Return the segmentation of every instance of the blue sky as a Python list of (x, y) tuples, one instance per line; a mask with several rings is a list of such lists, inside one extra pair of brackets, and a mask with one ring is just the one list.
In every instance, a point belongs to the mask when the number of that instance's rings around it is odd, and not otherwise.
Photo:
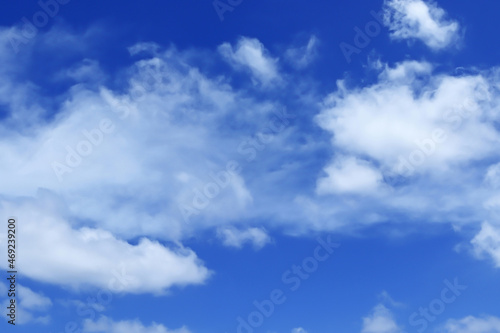
[(7, 226), (0, 231), (1, 267), (0, 300), (3, 309), (2, 332), (221, 333), (318, 333), (329, 332), (390, 333), (416, 332), (473, 333), (500, 333), (500, 195), (500, 77), (497, 15), (500, 5), (495, 2), (396, 0), (336, 2), (280, 1), (253, 2), (244, 0), (143, 2), (43, 0), (11, 4), (0, 13), (0, 147), (2, 152), (0, 210), (3, 221), (13, 216), (17, 219), (16, 325), (8, 324)]

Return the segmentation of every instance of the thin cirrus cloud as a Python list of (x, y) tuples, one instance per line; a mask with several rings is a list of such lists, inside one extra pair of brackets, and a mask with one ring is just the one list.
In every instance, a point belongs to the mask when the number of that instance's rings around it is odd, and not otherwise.
[(384, 24), (389, 27), (391, 39), (399, 40), (416, 39), (420, 40), (430, 48), (436, 50), (444, 49), (459, 40), (459, 35), (460, 25), (455, 21), (446, 20), (446, 12), (433, 2), (428, 2), (421, 0), (386, 0), (384, 4)]

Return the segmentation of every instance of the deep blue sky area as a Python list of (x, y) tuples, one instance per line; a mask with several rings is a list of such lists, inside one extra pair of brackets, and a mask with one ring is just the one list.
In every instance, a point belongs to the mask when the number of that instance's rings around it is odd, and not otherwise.
[[(257, 38), (266, 45), (288, 43), (302, 33), (317, 33), (321, 39), (324, 50), (322, 54), (323, 62), (330, 64), (325, 75), (334, 75), (345, 69), (338, 46), (342, 41), (351, 42), (355, 33), (352, 29), (356, 26), (362, 27), (373, 19), (369, 12), (380, 10), (383, 1), (352, 1), (347, 4), (340, 2), (277, 1), (254, 2), (244, 1), (231, 12), (225, 12), (223, 23), (219, 20), (211, 1), (157, 1), (145, 3), (134, 1), (125, 2), (113, 1), (102, 2), (94, 1), (77, 1), (73, 0), (61, 6), (57, 17), (42, 29), (49, 29), (56, 20), (61, 20), (71, 28), (78, 31), (86, 30), (91, 24), (100, 23), (104, 25), (109, 33), (105, 44), (113, 48), (116, 52), (113, 57), (125, 51), (119, 47), (143, 41), (153, 41), (165, 45), (172, 43), (183, 49), (191, 47), (212, 48), (225, 41), (233, 41), (240, 36), (251, 36)], [(489, 66), (494, 65), (498, 52), (495, 46), (499, 38), (493, 33), (496, 28), (496, 14), (500, 8), (498, 2), (484, 1), (473, 3), (465, 1), (441, 1), (440, 5), (445, 8), (450, 16), (467, 26), (466, 31), (465, 49), (454, 57), (454, 61), (465, 66), (471, 65), (472, 58), (475, 65)], [(31, 18), (40, 8), (35, 0), (6, 6), (0, 15), (0, 22), (7, 26), (19, 23), (23, 17)], [(367, 49), (386, 47), (391, 44), (386, 35), (382, 34), (373, 40)], [(384, 53), (388, 60), (399, 59), (409, 52), (406, 48), (394, 48), (390, 54)], [(364, 59), (357, 59), (352, 67)], [(469, 26), (467, 22), (475, 22)]]

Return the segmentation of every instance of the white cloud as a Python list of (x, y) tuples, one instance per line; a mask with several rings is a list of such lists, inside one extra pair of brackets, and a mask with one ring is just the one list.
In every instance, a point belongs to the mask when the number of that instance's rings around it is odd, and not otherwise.
[(46, 297), (39, 293), (34, 292), (30, 289), (21, 285), (18, 285), (18, 288), (20, 300), (20, 305), (26, 309), (33, 310), (43, 310), (49, 308), (52, 304), (51, 300), (47, 297)]
[[(193, 67), (184, 70), (181, 56), (171, 49), (159, 58), (140, 60), (128, 72), (129, 87), (119, 93), (103, 87), (97, 92), (76, 84), (64, 97), (61, 108), (50, 112), (58, 115), (49, 124), (42, 114), (16, 105), (12, 106), (13, 117), (2, 124), (3, 134), (0, 145), (11, 165), (4, 164), (0, 169), (11, 176), (3, 183), (16, 189), (8, 194), (12, 196), (34, 196), (38, 188), (44, 188), (66, 198), (71, 216), (88, 221), (123, 238), (133, 238), (139, 236), (152, 236), (170, 240), (178, 240), (198, 227), (208, 227), (216, 223), (221, 225), (245, 212), (252, 201), (252, 196), (242, 175), (234, 175), (229, 183), (208, 206), (193, 217), (189, 226), (185, 223), (178, 207), (182, 204), (192, 204), (196, 189), (201, 190), (212, 180), (209, 175), (224, 170), (228, 162), (238, 155), (237, 148), (244, 138), (269, 121), (271, 111), (276, 109), (272, 103), (257, 103), (232, 91), (224, 82), (208, 79)], [(80, 156), (73, 167), (61, 169), (58, 176), (55, 171), (55, 162), (67, 166), (68, 150), (75, 151), (82, 142), (89, 142), (90, 132), (94, 139), (89, 156)], [(8, 92), (10, 96), (18, 94), (34, 106), (42, 98), (16, 88), (16, 93)], [(114, 126), (113, 132), (96, 134), (103, 119), (108, 119)], [(224, 125), (227, 121), (239, 126), (249, 126), (243, 130), (230, 128)], [(179, 173), (187, 176), (178, 178)]]
[(90, 59), (84, 59), (82, 62), (74, 66), (68, 70), (60, 74), (63, 79), (65, 75), (66, 76), (72, 79), (81, 83), (88, 81), (92, 82), (95, 81), (100, 81), (105, 77), (101, 70), (98, 62), (94, 60)]
[(480, 318), (472, 316), (468, 316), (459, 320), (451, 319), (447, 321), (442, 332), (451, 333), (500, 333), (500, 318), (492, 316), (487, 316)]
[(255, 249), (260, 249), (266, 245), (271, 242), (271, 239), (265, 230), (261, 228), (249, 228), (245, 230), (240, 230), (233, 227), (223, 227), (218, 230), (218, 237), (222, 240), (223, 244), (229, 247), (233, 247), (240, 248), (246, 243), (251, 243)]
[(497, 189), (500, 188), (500, 163), (496, 163), (498, 164), (491, 165), (488, 169), (485, 178), (485, 182), (493, 188)]
[(324, 169), (328, 176), (323, 178), (318, 179), (316, 191), (320, 195), (324, 194), (339, 193), (368, 194), (373, 192), (380, 188), (382, 181), (382, 175), (379, 170), (373, 167), (366, 161), (361, 160), (354, 157), (339, 157), (331, 164)]
[(391, 32), (391, 37), (395, 39), (418, 39), (422, 41), (429, 47), (436, 50), (445, 48), (458, 40), (459, 24), (454, 21), (449, 21), (445, 19), (446, 14), (444, 10), (432, 2), (425, 2), (421, 0), (386, 0), (385, 5), (384, 20)]
[(138, 43), (128, 48), (130, 55), (136, 55), (142, 53), (148, 54), (151, 55), (156, 55), (160, 49), (159, 45), (153, 42), (144, 42), (142, 43)]
[(420, 75), (430, 75), (432, 71), (432, 65), (426, 62), (414, 61), (403, 61), (405, 62), (398, 63), (393, 67), (389, 67), (386, 63), (384, 70), (381, 72), (380, 77), (382, 80), (386, 80), (394, 82), (400, 80), (408, 82), (409, 80), (414, 78)]
[[(239, 145), (252, 135), (259, 134), (271, 120), (279, 127), (273, 112), (281, 109), (280, 103), (273, 101), (258, 102), (246, 93), (234, 91), (223, 76), (208, 77), (200, 72), (188, 57), (172, 48), (160, 50), (154, 45), (140, 45), (129, 50), (133, 55), (142, 52), (147, 57), (120, 71), (122, 86), (114, 90), (102, 84), (89, 88), (84, 84), (75, 84), (59, 95), (44, 96), (42, 90), (18, 76), (38, 59), (30, 59), (31, 52), (22, 52), (18, 61), (14, 61), (5, 30), (0, 30), (0, 57), (9, 68), (2, 67), (0, 79), (0, 103), (6, 102), (9, 113), (0, 125), (0, 145), (5, 161), (0, 167), (3, 188), (8, 190), (1, 191), (0, 212), (6, 216), (18, 211), (25, 237), (22, 256), (26, 269), (22, 272), (34, 280), (77, 288), (93, 287), (106, 288), (122, 270), (134, 280), (123, 287), (125, 292), (140, 293), (160, 293), (171, 287), (204, 283), (210, 274), (194, 252), (183, 247), (181, 240), (200, 230), (230, 225), (237, 218), (252, 217), (253, 194), (249, 188), (247, 174), (235, 174), (205, 208), (199, 210), (187, 224), (178, 209), (181, 204), (193, 205), (194, 197), (226, 169), (228, 161), (236, 159), (243, 165), (247, 156), (237, 151)], [(234, 54), (250, 61), (249, 65), (264, 78), (273, 79), (277, 75), (275, 61), (264, 54), (265, 50), (260, 43), (247, 39), (241, 41), (241, 51)], [(96, 61), (89, 59), (67, 69), (61, 68), (61, 73), (69, 73), (77, 80), (95, 77), (102, 74)], [(269, 236), (262, 231), (250, 229), (237, 236), (259, 247), (265, 245)], [(33, 42), (50, 55), (50, 45), (61, 51), (56, 36), (47, 37), (43, 31)], [(274, 142), (283, 143), (288, 132), (284, 130), (272, 134)], [(105, 118), (114, 127), (112, 132), (104, 133), (100, 125)], [(64, 32), (60, 37), (78, 44), (78, 37)], [(278, 144), (270, 143), (265, 148), (271, 153), (283, 148)], [(175, 246), (163, 244), (145, 237), (174, 242)], [(43, 254), (37, 249), (46, 247), (57, 252)], [(91, 149), (90, 153), (75, 155), (79, 148)], [(65, 166), (58, 175), (55, 162)], [(127, 240), (143, 239), (137, 244), (130, 244)], [(247, 52), (258, 58), (246, 58), (242, 54)], [(151, 272), (146, 279), (138, 279), (146, 272)], [(57, 247), (49, 246), (51, 241), (57, 242)], [(50, 99), (58, 103), (45, 103)], [(68, 167), (70, 159), (75, 163)]]
[(310, 65), (314, 60), (317, 55), (317, 50), (319, 42), (318, 38), (316, 36), (312, 35), (305, 46), (297, 47), (293, 47), (286, 50), (285, 55), (285, 59), (290, 63), (297, 69), (303, 69)]
[[(52, 300), (41, 293), (35, 292), (29, 288), (17, 283), (16, 288), (16, 302), (18, 302), (16, 306), (16, 324), (22, 325), (29, 323), (36, 323), (45, 325), (49, 323), (51, 319), (50, 315), (46, 314), (52, 306)], [(4, 283), (0, 282), (0, 291), (2, 291), (2, 296), (7, 295), (7, 287)], [(10, 299), (6, 299), (2, 304), (2, 308), (6, 308), (10, 304)]]
[[(296, 202), (305, 212), (303, 216), (319, 229), (357, 228), (365, 224), (378, 223), (392, 219), (391, 215), (394, 210), (405, 213), (412, 220), (453, 223), (457, 226), (474, 221), (483, 221), (500, 212), (500, 202), (492, 184), (493, 171), (483, 180), (492, 161), (500, 157), (497, 147), (500, 142), (500, 133), (495, 125), (500, 107), (500, 93), (496, 87), (498, 75), (496, 69), (458, 76), (438, 72), (427, 62), (406, 61), (389, 66), (381, 63), (378, 79), (375, 83), (359, 87), (349, 86), (349, 82), (339, 81), (337, 90), (325, 99), (322, 110), (316, 118), (317, 124), (331, 134), (332, 155), (348, 157), (353, 161), (366, 161), (370, 171), (363, 169), (369, 177), (355, 177), (353, 168), (343, 168), (340, 162), (326, 164), (325, 171), (332, 175), (339, 174), (335, 183), (335, 176), (326, 177), (319, 175), (317, 182), (317, 194), (323, 194), (309, 199), (299, 195)], [(358, 197), (355, 203), (339, 193), (339, 184), (343, 182), (355, 188), (375, 188), (379, 181), (383, 191), (377, 190), (378, 196)], [(332, 205), (332, 197), (326, 194), (336, 195)], [(325, 222), (328, 218), (336, 222)], [(460, 211), (471, 215), (465, 216)]]
[[(117, 238), (107, 231), (97, 228), (79, 227), (73, 228), (64, 218), (60, 211), (60, 202), (46, 191), (40, 191), (38, 200), (25, 200), (21, 203), (17, 202), (2, 202), (2, 214), (14, 211), (18, 212), (18, 232), (22, 237), (23, 246), (17, 252), (22, 261), (19, 268), (25, 276), (40, 281), (75, 288), (95, 287), (112, 292), (147, 293), (159, 294), (171, 287), (202, 283), (209, 277), (210, 273), (199, 260), (194, 252), (179, 245), (171, 248), (145, 238), (141, 239), (137, 245), (132, 245), (125, 241)], [(40, 303), (40, 299), (30, 297), (26, 300), (30, 306), (34, 301)], [(6, 263), (0, 263), (1, 268), (6, 268)], [(4, 232), (1, 239), (7, 239)]]
[[(140, 45), (129, 51), (146, 57), (120, 70), (123, 86), (114, 90), (106, 86), (89, 88), (77, 83), (59, 96), (43, 96), (43, 89), (19, 79), (14, 73), (32, 67), (22, 64), (0, 69), (0, 102), (8, 102), (9, 116), (0, 126), (0, 145), (5, 161), (0, 166), (5, 191), (1, 192), (0, 210), (7, 215), (25, 205), (23, 197), (34, 200), (28, 207), (42, 207), (44, 202), (36, 193), (41, 188), (54, 197), (47, 202), (56, 206), (52, 212), (37, 208), (27, 220), (40, 220), (55, 226), (59, 235), (42, 229), (36, 244), (43, 245), (43, 238), (70, 239), (62, 242), (67, 249), (85, 257), (88, 245), (83, 241), (84, 235), (95, 235), (93, 242), (104, 247), (102, 238), (109, 237), (107, 252), (113, 264), (123, 259), (121, 248), (152, 266), (157, 258), (141, 252), (150, 245), (159, 257), (166, 256), (191, 273), (182, 278), (163, 271), (162, 281), (149, 281), (152, 287), (130, 286), (130, 292), (157, 292), (174, 285), (201, 283), (206, 280), (206, 269), (195, 254), (179, 245), (182, 240), (201, 230), (229, 230), (229, 244), (268, 242), (263, 234), (255, 236), (239, 223), (238, 229), (230, 229), (235, 221), (263, 220), (265, 229), (284, 228), (297, 234), (312, 230), (331, 230), (387, 221), (393, 209), (420, 220), (463, 222), (485, 220), (483, 207), (491, 197), (491, 183), (488, 179), (482, 188), (477, 187), (477, 176), (482, 180), (486, 172), (480, 162), (495, 159), (500, 136), (493, 125), (498, 113), (498, 73), (484, 72), (458, 77), (433, 72), (433, 66), (426, 62), (408, 61), (393, 65), (381, 65), (378, 81), (362, 88), (348, 87), (347, 82), (339, 82), (339, 89), (325, 100), (316, 122), (332, 136), (331, 155), (344, 157), (328, 165), (324, 157), (324, 145), (316, 130), (297, 131), (303, 124), (287, 124), (284, 129), (271, 135), (274, 141), (261, 147), (247, 144), (245, 154), (239, 151), (240, 144), (263, 135), (265, 127), (286, 101), (280, 97), (293, 95), (287, 90), (276, 99), (255, 98), (246, 90), (234, 91), (227, 76), (205, 75), (193, 58), (172, 48), (164, 50), (152, 44)], [(248, 69), (256, 80), (270, 83), (279, 77), (277, 62), (257, 40), (242, 38), (235, 47), (225, 43), (219, 50), (235, 67)], [(180, 204), (192, 204), (196, 195), (214, 181), (212, 176), (223, 171), (231, 159), (238, 159), (244, 170), (236, 175), (185, 224), (179, 211)], [(447, 139), (415, 169), (414, 175), (399, 183), (390, 181), (391, 172), (398, 167), (399, 156), (407, 157), (440, 128), (446, 131)], [(67, 149), (77, 149), (106, 117), (112, 121), (115, 130), (102, 136), (87, 155), (59, 181), (51, 165), (55, 161), (66, 163)], [(67, 255), (50, 263), (72, 278), (75, 274), (76, 287), (83, 283), (80, 277), (93, 272), (92, 268), (76, 262), (66, 266)], [(31, 276), (48, 282), (66, 285), (70, 281), (42, 271), (36, 261), (38, 254), (33, 251), (23, 257), (34, 262)], [(288, 112), (307, 116), (314, 113), (318, 96), (307, 92), (300, 95), (299, 107)], [(172, 247), (146, 240), (135, 246), (125, 241), (143, 237), (180, 243)], [(389, 189), (379, 196), (352, 200), (348, 193), (372, 193), (382, 187)], [(98, 274), (90, 284), (104, 287), (110, 278), (110, 271)], [(10, 66), (11, 50), (3, 52), (5, 37), (0, 44), (0, 56)], [(82, 77), (90, 77), (97, 68), (90, 60)], [(42, 103), (48, 99), (60, 101), (56, 106)], [(323, 168), (328, 175), (314, 180)], [(489, 92), (481, 97), (477, 91)], [(125, 259), (124, 265), (134, 271)], [(337, 195), (335, 202), (328, 194)]]
[(306, 333), (308, 332), (304, 329), (305, 328), (300, 327), (292, 329), (291, 333)]
[[(429, 66), (425, 63), (420, 64), (412, 61), (398, 64), (395, 68), (386, 68), (380, 75), (378, 83), (361, 89), (348, 89), (340, 83), (338, 92), (331, 95), (326, 101), (324, 109), (317, 118), (318, 125), (334, 134), (333, 143), (338, 149), (370, 157), (381, 164), (382, 169), (395, 169), (400, 165), (401, 157), (408, 159), (413, 151), (420, 150), (424, 153), (424, 160), (413, 158), (419, 164), (416, 172), (445, 170), (457, 163), (479, 159), (494, 154), (496, 144), (500, 141), (500, 135), (495, 129), (492, 123), (494, 116), (489, 105), (489, 97), (480, 93), (491, 88), (487, 77), (481, 75), (458, 77), (443, 75), (431, 76)], [(421, 79), (415, 79), (416, 75), (420, 75)]]
[(378, 304), (372, 311), (372, 313), (368, 316), (363, 318), (363, 324), (362, 333), (397, 333), (402, 332), (401, 328), (397, 325), (394, 319), (391, 311), (382, 304)]
[(477, 256), (489, 255), (493, 260), (496, 267), (500, 267), (500, 228), (493, 225), (487, 222), (484, 222), (481, 227), (481, 229), (476, 236), (472, 239), (471, 243), (473, 246), (474, 251)]
[(83, 324), (83, 332), (88, 333), (93, 332), (100, 333), (98, 332), (107, 333), (190, 333), (190, 331), (185, 327), (177, 329), (169, 329), (163, 325), (154, 322), (150, 325), (146, 326), (138, 320), (129, 320), (115, 321), (112, 319), (102, 315), (98, 320), (94, 321), (86, 319)]
[(228, 43), (225, 43), (219, 46), (219, 51), (231, 65), (237, 69), (241, 68), (245, 68), (249, 70), (255, 78), (265, 85), (270, 84), (271, 82), (279, 80), (277, 65), (278, 60), (270, 56), (262, 43), (257, 39), (241, 37), (235, 48)]

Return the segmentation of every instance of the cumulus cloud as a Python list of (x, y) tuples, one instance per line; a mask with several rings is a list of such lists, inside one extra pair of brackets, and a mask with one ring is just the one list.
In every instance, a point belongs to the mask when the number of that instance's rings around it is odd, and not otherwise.
[(249, 228), (245, 230), (240, 230), (236, 228), (232, 227), (223, 227), (218, 230), (218, 236), (222, 241), (225, 246), (231, 247), (240, 248), (246, 243), (252, 244), (255, 249), (260, 249), (266, 245), (271, 242), (271, 238), (264, 229), (260, 228)]
[(231, 65), (237, 69), (244, 69), (249, 70), (255, 79), (266, 85), (279, 79), (279, 75), (277, 65), (278, 60), (270, 56), (269, 53), (258, 39), (243, 37), (239, 39), (239, 40), (235, 48), (228, 43), (224, 43), (219, 46), (219, 51)]
[[(163, 49), (155, 44), (139, 44), (128, 49), (133, 56), (145, 56), (121, 71), (121, 87), (110, 87), (101, 82), (91, 85), (69, 83), (63, 94), (47, 98), (35, 84), (21, 80), (31, 60), (26, 52), (18, 65), (14, 60), (4, 30), (0, 30), (0, 57), (6, 65), (0, 69), (0, 101), (8, 105), (8, 114), (0, 126), (0, 145), (5, 161), (0, 166), (4, 191), (0, 192), (0, 210), (7, 216), (18, 210), (33, 245), (25, 247), (26, 274), (41, 281), (79, 288), (88, 283), (96, 287), (106, 287), (114, 277), (111, 271), (124, 270), (133, 276), (139, 274), (136, 265), (147, 271), (163, 263), (161, 273), (142, 284), (129, 283), (127, 291), (157, 293), (178, 285), (203, 283), (210, 274), (194, 252), (183, 247), (181, 241), (200, 230), (219, 230), (219, 237), (229, 246), (241, 246), (248, 241), (258, 248), (269, 242), (269, 236), (260, 229), (232, 228), (234, 221), (264, 220), (266, 230), (282, 226), (298, 234), (312, 230), (329, 230), (386, 221), (393, 210), (433, 221), (471, 221), (484, 216), (483, 205), (494, 209), (496, 202), (491, 194), (496, 173), (480, 162), (495, 159), (500, 136), (493, 123), (498, 116), (498, 75), (492, 70), (458, 77), (434, 72), (433, 66), (426, 62), (410, 61), (380, 66), (380, 75), (375, 83), (359, 88), (340, 81), (337, 90), (324, 100), (315, 122), (332, 137), (331, 156), (323, 159), (325, 147), (316, 130), (274, 115), (289, 100), (256, 98), (246, 91), (236, 91), (224, 75), (210, 75), (202, 71), (193, 59), (173, 48)], [(263, 85), (279, 81), (278, 62), (257, 39), (241, 38), (235, 46), (225, 43), (210, 55), (225, 58), (237, 70), (244, 69)], [(100, 71), (96, 61), (86, 60), (70, 67), (74, 78), (96, 78)], [(309, 116), (314, 113), (317, 102), (316, 95), (301, 94), (298, 108), (287, 112)], [(58, 253), (48, 262), (35, 251), (36, 247), (47, 247), (50, 239), (60, 241), (66, 252)], [(97, 267), (110, 268), (96, 273), (94, 267), (83, 262), (96, 252), (89, 247), (103, 251), (109, 259), (99, 258)], [(386, 190), (377, 198), (362, 198), (352, 202), (352, 194), (376, 193), (382, 187)], [(239, 161), (240, 172), (227, 173), (228, 161)], [(307, 60), (317, 42), (311, 39), (303, 54)], [(55, 45), (40, 32), (46, 53)], [(39, 229), (35, 240), (35, 220), (53, 229)], [(407, 179), (401, 180), (396, 176), (412, 168)], [(484, 187), (470, 186), (484, 179)], [(187, 205), (190, 219), (182, 219)], [(95, 274), (88, 282), (82, 279), (89, 273)], [(303, 126), (304, 132), (298, 136), (296, 126)], [(69, 253), (79, 256), (82, 260), (72, 260)], [(42, 209), (43, 205), (54, 206), (51, 210)], [(77, 43), (79, 39), (73, 36), (70, 43)], [(53, 270), (43, 271), (44, 263)], [(270, 121), (276, 130), (270, 132)]]
[[(499, 207), (494, 190), (495, 168), (489, 164), (499, 156), (497, 147), (500, 142), (500, 133), (495, 126), (498, 116), (500, 94), (496, 86), (497, 74), (496, 69), (456, 77), (446, 73), (438, 73), (426, 62), (405, 61), (391, 66), (381, 65), (377, 82), (361, 87), (349, 87), (347, 82), (339, 81), (337, 91), (327, 97), (316, 120), (320, 127), (331, 133), (332, 153), (338, 156), (348, 156), (353, 167), (343, 168), (341, 160), (325, 167), (328, 177), (319, 175), (317, 192), (325, 197), (335, 196), (339, 205), (343, 199), (339, 191), (342, 180), (359, 189), (375, 189), (380, 182), (384, 189), (375, 200), (360, 200), (355, 204), (360, 215), (354, 216), (324, 200), (300, 201), (304, 208), (309, 208), (309, 216), (325, 216), (326, 211), (347, 222), (349, 218), (375, 222), (384, 220), (383, 212), (394, 209), (405, 211), (433, 221), (454, 221), (459, 224), (472, 221), (457, 214), (458, 207), (463, 207), (463, 196), (471, 196), (467, 211), (480, 220), (484, 220)], [(354, 170), (358, 170), (364, 177), (356, 177)], [(434, 200), (429, 200), (429, 193), (433, 193)], [(347, 182), (348, 176), (356, 181)]]
[(391, 31), (391, 37), (396, 40), (409, 39), (419, 39), (429, 47), (435, 50), (443, 49), (458, 40), (459, 26), (458, 22), (446, 20), (446, 12), (434, 2), (426, 2), (422, 0), (385, 0), (384, 21)]
[(451, 319), (447, 321), (444, 327), (440, 332), (447, 333), (500, 333), (500, 318), (492, 316), (485, 316), (480, 318), (472, 316), (468, 316), (461, 319)]
[(368, 316), (363, 318), (363, 324), (362, 333), (397, 333), (402, 332), (401, 328), (397, 325), (394, 319), (391, 311), (382, 304), (378, 304), (372, 311), (372, 313)]
[[(22, 237), (23, 246), (17, 252), (22, 261), (19, 268), (25, 276), (43, 282), (79, 289), (87, 287), (97, 287), (111, 292), (152, 293), (159, 294), (171, 287), (202, 283), (209, 277), (209, 271), (203, 265), (194, 252), (179, 245), (171, 248), (145, 238), (141, 239), (136, 246), (115, 237), (112, 233), (98, 228), (80, 227), (72, 227), (61, 213), (58, 201), (45, 191), (41, 191), (37, 199), (9, 202), (3, 202), (0, 211), (4, 213), (18, 210), (18, 232)], [(32, 305), (41, 300), (33, 298), (24, 302)], [(5, 263), (1, 263), (1, 268), (7, 268)], [(1, 239), (7, 239), (4, 232)]]
[[(274, 113), (281, 108), (278, 103), (268, 101), (258, 102), (246, 94), (234, 91), (223, 78), (206, 76), (174, 49), (158, 50), (155, 45), (139, 45), (130, 49), (131, 54), (146, 56), (123, 70), (123, 86), (114, 90), (100, 82), (93, 84), (67, 82), (67, 90), (59, 96), (49, 98), (59, 103), (49, 104), (34, 84), (18, 78), (33, 60), (28, 52), (23, 52), (20, 62), (15, 62), (4, 30), (0, 30), (0, 56), (10, 68), (1, 67), (0, 101), (8, 101), (6, 117), (0, 125), (0, 146), (6, 161), (0, 167), (5, 191), (1, 191), (0, 210), (5, 216), (18, 212), (25, 246), (21, 249), (24, 266), (23, 274), (35, 280), (79, 289), (88, 287), (107, 288), (120, 285), (117, 277), (127, 276), (121, 291), (135, 293), (162, 293), (172, 287), (204, 283), (210, 274), (194, 252), (182, 246), (181, 239), (201, 229), (219, 228), (248, 213), (253, 198), (244, 173), (232, 172), (226, 182), (228, 163), (236, 159), (242, 164), (247, 156), (237, 150), (239, 145), (252, 135), (260, 133), (271, 120), (278, 130), (271, 134), (276, 143), (286, 135)], [(68, 70), (75, 79), (93, 78), (101, 74), (96, 61), (85, 60)], [(269, 237), (261, 231), (251, 229), (235, 236), (241, 242), (251, 241), (256, 247), (262, 247)], [(242, 57), (250, 61), (254, 69), (266, 77), (273, 77), (274, 66)], [(50, 53), (47, 37), (42, 32), (33, 43)], [(188, 221), (184, 220), (180, 207), (187, 207), (195, 212)], [(205, 189), (208, 184), (218, 184), (216, 197)], [(241, 52), (245, 53), (258, 44), (246, 41)], [(202, 192), (206, 203), (200, 206), (197, 195)], [(251, 149), (262, 154), (259, 146)], [(271, 61), (262, 53), (262, 61)], [(266, 138), (268, 150), (273, 146)]]
[[(371, 157), (382, 163), (387, 168), (398, 166), (401, 156), (408, 157), (416, 148), (428, 153), (418, 170), (442, 169), (461, 161), (468, 161), (494, 154), (494, 147), (500, 139), (500, 135), (493, 126), (494, 115), (488, 112), (489, 98), (480, 92), (489, 90), (488, 78), (481, 75), (458, 77), (443, 75), (429, 76), (429, 66), (412, 61), (398, 64), (393, 68), (387, 68), (382, 72), (378, 83), (361, 89), (349, 89), (339, 86), (339, 91), (326, 99), (325, 108), (317, 118), (319, 126), (334, 133), (333, 144), (342, 149)], [(417, 74), (421, 75), (421, 79), (415, 78)], [(420, 163), (416, 157), (411, 159)], [(487, 108), (480, 109), (480, 105)]]
[(125, 320), (117, 321), (105, 316), (101, 316), (98, 320), (94, 321), (86, 319), (83, 324), (83, 332), (88, 333), (92, 332), (99, 333), (99, 332), (106, 333), (190, 333), (190, 330), (185, 327), (182, 327), (178, 329), (169, 329), (163, 325), (154, 322), (147, 326), (142, 323), (138, 320)]
[[(190, 220), (191, 224), (186, 224), (179, 208), (185, 205), (192, 207), (197, 193), (214, 180), (210, 177), (226, 170), (228, 162), (241, 155), (237, 150), (245, 136), (257, 131), (267, 123), (276, 107), (271, 103), (258, 103), (233, 91), (226, 83), (204, 77), (195, 67), (182, 67), (182, 55), (170, 50), (160, 56), (140, 60), (129, 69), (124, 90), (117, 92), (103, 86), (97, 89), (89, 89), (84, 85), (72, 86), (60, 107), (49, 111), (55, 118), (49, 123), (44, 116), (45, 110), (29, 112), (34, 106), (25, 110), (26, 101), (35, 106), (43, 99), (9, 81), (16, 94), (26, 97), (11, 108), (11, 116), (2, 123), (0, 146), (10, 161), (2, 166), (1, 171), (12, 176), (4, 179), (6, 185), (15, 189), (8, 194), (14, 196), (34, 196), (38, 188), (44, 188), (66, 198), (71, 215), (125, 238), (152, 236), (170, 240), (177, 240), (197, 227), (223, 223), (243, 213), (253, 200), (242, 174), (233, 174), (228, 184), (221, 188), (216, 198), (204, 198), (211, 203), (197, 210)], [(236, 128), (224, 125), (230, 121)]]

